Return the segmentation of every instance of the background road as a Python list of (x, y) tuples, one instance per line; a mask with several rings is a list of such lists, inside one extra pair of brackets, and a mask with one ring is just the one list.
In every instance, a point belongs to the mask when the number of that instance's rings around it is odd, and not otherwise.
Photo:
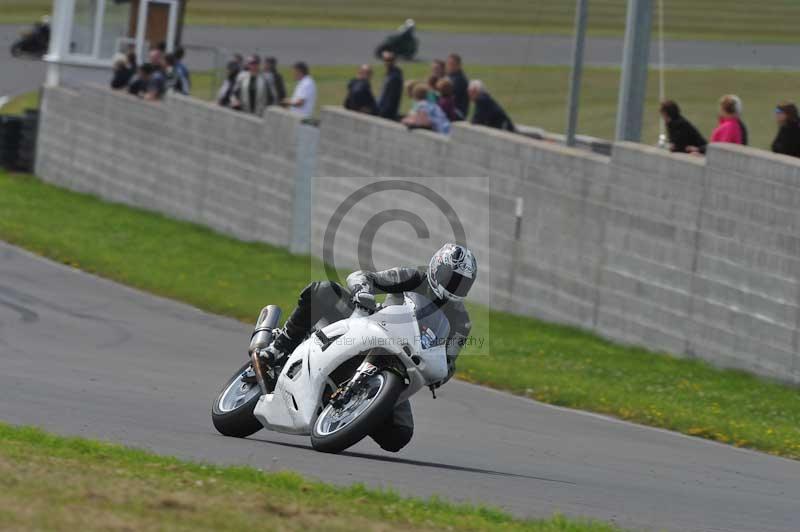
[(248, 464), (268, 470), (291, 469), (311, 477), (342, 484), (357, 482), (394, 488), (405, 494), (420, 496), (438, 494), (456, 501), (488, 502), (524, 516), (548, 516), (555, 511), (613, 521), (628, 527), (677, 530), (740, 531), (796, 531), (800, 509), (800, 463), (578, 412), (555, 408), (459, 382), (447, 384), (436, 401), (422, 393), (413, 401), (417, 425), (414, 441), (400, 453), (392, 456), (366, 441), (339, 457), (312, 452), (307, 439), (261, 431), (249, 440), (220, 437), (211, 426), (209, 407), (219, 387), (244, 358), (250, 330), (246, 325), (135, 291), (32, 256), (0, 242), (0, 420), (125, 443), (183, 457), (222, 463)]
[[(275, 56), (285, 65), (301, 59), (313, 65), (357, 64), (373, 61), (372, 50), (385, 36), (387, 32), (366, 30), (322, 29), (250, 29), (219, 27), (187, 26), (183, 39), (187, 44), (218, 47), (247, 54), (254, 51)], [(469, 64), (498, 65), (568, 65), (571, 60), (572, 39), (568, 36), (447, 33), (420, 32), (421, 48), (420, 59), (425, 61), (457, 51), (464, 57), (468, 71)], [(666, 41), (666, 61), (669, 65), (685, 67), (756, 68), (777, 68), (800, 69), (800, 55), (794, 45), (701, 41)], [(44, 78), (44, 66), (37, 62), (14, 60), (7, 51), (20, 30), (20, 26), (0, 25), (0, 96), (19, 93), (37, 87)], [(587, 65), (619, 65), (622, 57), (622, 38), (588, 38), (586, 50)], [(210, 55), (191, 51), (187, 57), (193, 69), (209, 69), (212, 65)], [(651, 60), (656, 61), (656, 46), (651, 46)]]

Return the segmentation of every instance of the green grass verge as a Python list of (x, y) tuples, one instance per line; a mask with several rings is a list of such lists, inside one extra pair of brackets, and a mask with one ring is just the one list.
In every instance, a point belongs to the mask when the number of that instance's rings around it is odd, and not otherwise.
[[(629, 420), (793, 458), (800, 458), (800, 390), (738, 372), (718, 370), (700, 361), (679, 359), (632, 347), (622, 347), (581, 330), (491, 311), (475, 305), (470, 307), (477, 337), (489, 338), (487, 347), (468, 347), (459, 360), (458, 377), (554, 404), (600, 412)], [(275, 303), (287, 310), (293, 307), (298, 293), (309, 280), (322, 277), (318, 262), (263, 244), (243, 243), (198, 226), (52, 187), (28, 176), (0, 174), (0, 238), (50, 258), (144, 290), (191, 303), (200, 308), (252, 323), (263, 304)]]
[[(480, 0), (466, 0), (435, 2), (424, 0), (407, 0), (403, 2), (383, 0), (304, 0), (300, 2), (289, 0), (192, 0), (188, 3), (186, 23), (196, 25), (259, 27), (308, 27), (376, 29), (390, 31), (407, 18), (414, 18), (421, 29), (441, 31), (514, 33), (525, 34), (569, 34), (573, 31), (575, 2), (564, 0), (495, 0), (491, 3)], [(800, 3), (793, 0), (760, 0), (756, 9), (750, 0), (671, 0), (665, 3), (665, 31), (670, 38), (744, 41), (797, 42), (796, 22), (800, 16)], [(622, 36), (624, 29), (627, 0), (592, 0), (589, 5), (589, 34), (600, 36)], [(0, 22), (13, 23), (28, 23), (51, 10), (51, 0), (4, 0)]]
[(12, 98), (4, 105), (0, 109), (0, 113), (3, 114), (20, 115), (27, 109), (34, 109), (38, 108), (39, 98), (39, 91), (37, 90), (18, 95)]
[(561, 516), (543, 520), (520, 520), (494, 509), (451, 504), (435, 498), (426, 500), (405, 498), (392, 492), (369, 489), (359, 485), (343, 488), (306, 480), (291, 472), (265, 472), (246, 467), (222, 467), (179, 460), (121, 446), (84, 439), (55, 436), (33, 428), (15, 427), (0, 423), (0, 528), (11, 530), (93, 531), (108, 530), (196, 530), (237, 531), (250, 529), (283, 530), (379, 530), (388, 532), (410, 530), (481, 530), (549, 532), (620, 532), (618, 528), (601, 523), (568, 519)]
[[(735, 91), (743, 100), (745, 108), (744, 117), (749, 129), (751, 145), (768, 150), (775, 135), (774, 108), (779, 101), (792, 97), (800, 83), (800, 72), (720, 70), (669, 70), (666, 75), (668, 95), (680, 103), (685, 115), (708, 137), (716, 125), (717, 101), (722, 94)], [(542, 127), (551, 132), (563, 132), (566, 124), (566, 104), (569, 70), (564, 67), (483, 66), (469, 65), (466, 72), (472, 77), (482, 79), (517, 123)], [(614, 138), (620, 70), (614, 68), (588, 68), (584, 75), (579, 132), (606, 139)], [(312, 74), (318, 83), (319, 105), (341, 105), (344, 99), (346, 84), (355, 72), (355, 66), (312, 66)], [(652, 72), (648, 88), (642, 140), (648, 144), (656, 144), (659, 132), (657, 74)], [(210, 73), (195, 73), (193, 92), (196, 97), (211, 100), (216, 92)], [(428, 64), (403, 64), (406, 79), (424, 79), (428, 73)], [(29, 94), (11, 102), (1, 111), (19, 110), (36, 102), (37, 94)], [(378, 90), (383, 78), (377, 64), (373, 85)], [(408, 98), (404, 98), (404, 109), (409, 107)]]

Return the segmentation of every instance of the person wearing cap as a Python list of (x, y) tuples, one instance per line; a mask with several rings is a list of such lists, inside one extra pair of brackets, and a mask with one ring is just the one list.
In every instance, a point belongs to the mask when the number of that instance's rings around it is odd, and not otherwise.
[(381, 93), (378, 103), (378, 116), (388, 119), (397, 120), (403, 91), (403, 73), (401, 69), (395, 65), (396, 57), (394, 53), (390, 51), (384, 51), (382, 57), (386, 70), (383, 87)]
[(774, 153), (782, 154), (800, 158), (800, 119), (797, 106), (789, 102), (782, 102), (775, 108), (775, 116), (779, 129), (771, 147)]
[(308, 65), (304, 62), (300, 61), (293, 65), (293, 73), (296, 84), (291, 98), (283, 100), (283, 104), (288, 107), (291, 111), (301, 116), (305, 119), (310, 119), (313, 115), (316, 103), (316, 85), (310, 74)]
[(265, 80), (261, 73), (261, 63), (260, 58), (256, 55), (251, 55), (246, 62), (246, 70), (242, 72), (238, 75), (231, 104), (232, 107), (251, 114), (262, 116), (267, 103), (267, 85)]

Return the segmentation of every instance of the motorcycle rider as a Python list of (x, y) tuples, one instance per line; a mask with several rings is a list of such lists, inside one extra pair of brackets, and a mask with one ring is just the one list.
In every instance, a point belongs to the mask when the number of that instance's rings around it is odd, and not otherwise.
[[(266, 351), (270, 366), (279, 370), (294, 350), (311, 332), (314, 325), (324, 317), (330, 322), (345, 318), (352, 312), (357, 295), (363, 292), (372, 293), (400, 294), (404, 292), (417, 292), (433, 302), (446, 316), (450, 325), (450, 332), (446, 344), (448, 375), (439, 385), (443, 384), (452, 377), (455, 370), (455, 360), (469, 335), (471, 327), (470, 319), (462, 301), (475, 281), (477, 273), (477, 263), (471, 251), (462, 245), (447, 243), (434, 254), (426, 269), (399, 267), (377, 272), (359, 270), (347, 276), (347, 289), (334, 282), (312, 282), (301, 292), (297, 306)], [(369, 435), (385, 450), (396, 453), (409, 442), (413, 434), (413, 420), (410, 404), (408, 400), (396, 406), (393, 414), (379, 430)]]

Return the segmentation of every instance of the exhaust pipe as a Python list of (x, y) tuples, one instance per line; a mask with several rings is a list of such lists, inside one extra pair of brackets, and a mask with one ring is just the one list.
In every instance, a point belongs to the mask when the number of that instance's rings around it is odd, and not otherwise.
[(268, 393), (267, 387), (264, 378), (264, 373), (260, 359), (259, 352), (271, 344), (273, 337), (273, 331), (277, 326), (281, 313), (281, 309), (275, 305), (268, 305), (262, 309), (252, 335), (249, 349), (249, 353), (256, 378), (261, 390), (262, 395)]

